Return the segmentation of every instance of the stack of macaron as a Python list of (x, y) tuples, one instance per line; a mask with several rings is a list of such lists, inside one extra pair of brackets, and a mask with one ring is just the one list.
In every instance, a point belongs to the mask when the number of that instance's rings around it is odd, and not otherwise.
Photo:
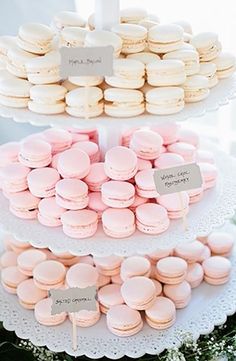
[[(126, 118), (139, 116), (145, 112), (156, 115), (165, 115), (177, 113), (184, 109), (186, 103), (193, 103), (201, 101), (207, 98), (211, 88), (215, 87), (219, 81), (232, 75), (235, 70), (235, 57), (227, 52), (222, 52), (222, 47), (217, 34), (210, 32), (193, 34), (191, 25), (186, 21), (179, 21), (169, 24), (160, 24), (159, 18), (154, 14), (148, 14), (145, 9), (129, 8), (121, 10), (120, 23), (112, 27), (110, 31), (104, 30), (95, 30), (94, 23), (94, 15), (89, 17), (88, 24), (77, 12), (63, 11), (58, 13), (52, 18), (51, 27), (37, 23), (28, 23), (20, 26), (17, 37), (0, 36), (0, 69), (7, 69), (0, 76), (0, 104), (8, 107), (27, 108), (33, 112), (50, 115), (64, 113), (80, 118), (89, 118), (98, 117), (104, 113), (111, 117)], [(100, 46), (112, 46), (114, 50), (114, 61), (113, 68), (114, 72), (112, 76), (71, 76), (67, 79), (61, 79), (60, 70), (60, 47), (97, 47)]]
[(167, 329), (175, 323), (177, 310), (187, 307), (191, 299), (193, 289), (197, 287), (204, 281), (212, 286), (225, 284), (230, 278), (231, 262), (226, 258), (231, 255), (234, 244), (234, 238), (232, 234), (222, 231), (215, 231), (208, 236), (187, 244), (180, 244), (175, 248), (158, 249), (153, 253), (143, 256), (132, 256), (125, 258), (114, 255), (103, 257), (92, 257), (91, 255), (78, 257), (68, 253), (53, 253), (47, 249), (35, 249), (27, 242), (22, 242), (7, 234), (4, 239), (5, 251), (0, 257), (1, 279), (2, 286), (6, 292), (17, 295), (19, 303), (26, 309), (34, 311), (35, 318), (43, 326), (55, 326), (61, 324), (68, 318), (72, 321), (72, 315), (65, 312), (57, 315), (51, 315), (51, 309), (52, 301), (49, 295), (50, 289), (64, 289), (70, 287), (84, 288), (91, 286), (97, 286), (97, 309), (93, 311), (81, 310), (75, 314), (76, 323), (77, 327), (90, 327), (98, 322), (103, 313), (106, 317), (108, 329), (114, 334), (121, 337), (131, 336), (142, 330), (144, 318), (150, 327), (159, 330)]
[[(176, 124), (166, 122), (156, 126), (152, 129), (135, 129), (125, 132), (121, 140), (122, 145), (111, 148), (106, 152), (104, 161), (101, 161), (101, 153), (96, 140), (96, 132), (92, 129), (82, 133), (75, 130), (51, 129), (29, 136), (19, 143), (9, 143), (0, 147), (0, 159), (3, 159), (0, 169), (1, 186), (4, 196), (9, 200), (10, 210), (15, 216), (27, 220), (37, 219), (42, 225), (50, 227), (62, 227), (65, 234), (70, 237), (80, 239), (94, 236), (100, 222), (106, 236), (114, 238), (127, 238), (133, 235), (136, 230), (149, 235), (157, 235), (166, 231), (169, 227), (172, 219), (180, 219), (187, 215), (190, 209), (190, 205), (201, 200), (205, 192), (216, 185), (218, 172), (214, 162), (213, 154), (199, 150), (199, 137), (197, 133), (180, 127)], [(179, 194), (158, 195), (154, 181), (154, 174), (155, 170), (172, 167), (194, 162), (198, 163), (202, 174), (203, 182), (202, 187), (183, 192), (180, 200)]]

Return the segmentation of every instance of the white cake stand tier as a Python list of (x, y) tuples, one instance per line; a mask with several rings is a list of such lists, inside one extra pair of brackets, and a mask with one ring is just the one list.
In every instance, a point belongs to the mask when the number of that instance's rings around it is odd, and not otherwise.
[(0, 116), (7, 118), (13, 118), (16, 122), (23, 123), (30, 123), (36, 126), (65, 126), (81, 128), (87, 128), (93, 126), (98, 126), (96, 127), (104, 126), (114, 130), (114, 126), (117, 126), (116, 131), (120, 128), (130, 126), (153, 125), (158, 122), (165, 121), (182, 121), (192, 117), (199, 117), (207, 112), (216, 110), (221, 106), (226, 104), (236, 96), (236, 75), (227, 79), (221, 80), (217, 86), (211, 90), (209, 97), (205, 100), (201, 102), (193, 104), (186, 104), (184, 110), (177, 114), (162, 116), (151, 115), (147, 113), (134, 118), (114, 118), (106, 116), (102, 116), (88, 120), (81, 118), (72, 117), (65, 113), (60, 115), (54, 115), (50, 116), (37, 114), (32, 112), (27, 109), (17, 109), (6, 107), (0, 105)]
[(120, 338), (113, 335), (107, 330), (105, 316), (94, 326), (86, 329), (78, 328), (78, 350), (74, 352), (72, 346), (72, 327), (69, 321), (57, 327), (47, 327), (39, 325), (34, 318), (33, 312), (23, 309), (18, 302), (16, 296), (7, 294), (0, 285), (0, 319), (7, 330), (15, 331), (18, 337), (30, 340), (35, 346), (46, 346), (51, 350), (57, 352), (66, 352), (71, 355), (78, 356), (85, 355), (92, 359), (100, 358), (105, 356), (111, 359), (118, 359), (124, 356), (128, 356), (134, 358), (138, 358), (147, 353), (154, 355), (161, 353), (165, 349), (169, 349), (175, 347), (179, 347), (190, 334), (194, 340), (198, 339), (200, 335), (211, 333), (215, 326), (225, 323), (227, 316), (235, 313), (236, 309), (236, 254), (232, 258), (232, 272), (230, 282), (222, 286), (211, 286), (204, 283), (198, 288), (192, 291), (192, 299), (188, 307), (185, 309), (177, 311), (177, 323), (169, 329), (164, 331), (160, 331), (152, 329), (145, 323), (143, 330), (138, 334), (134, 336), (125, 338)]
[(187, 219), (188, 226), (188, 230), (184, 232), (183, 222), (181, 219), (172, 221), (168, 230), (161, 235), (153, 236), (146, 235), (138, 231), (131, 237), (124, 239), (114, 239), (105, 235), (100, 224), (97, 234), (89, 239), (73, 239), (66, 236), (62, 231), (62, 227), (54, 228), (43, 227), (38, 221), (28, 221), (22, 220), (12, 215), (9, 211), (9, 203), (0, 192), (0, 225), (4, 231), (11, 233), (20, 241), (29, 241), (34, 247), (41, 248), (48, 248), (55, 253), (66, 252), (76, 255), (84, 255), (91, 254), (97, 256), (102, 256), (114, 254), (125, 256), (133, 255), (134, 253), (143, 254), (154, 252), (159, 248), (174, 247), (180, 242), (187, 242), (191, 241), (198, 235), (202, 236), (207, 235), (214, 229), (223, 225), (225, 221), (233, 216), (236, 205), (236, 160), (218, 149), (214, 144), (208, 142), (203, 145), (202, 149), (210, 149), (214, 152), (219, 173), (218, 177), (217, 186), (213, 189), (206, 191), (202, 200), (196, 204), (191, 206)]

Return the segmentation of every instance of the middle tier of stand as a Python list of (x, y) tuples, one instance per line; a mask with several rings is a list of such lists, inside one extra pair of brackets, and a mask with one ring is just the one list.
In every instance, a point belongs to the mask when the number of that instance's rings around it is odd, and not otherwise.
[(214, 229), (224, 224), (226, 220), (233, 216), (236, 205), (236, 160), (218, 149), (213, 143), (206, 142), (202, 142), (202, 149), (210, 150), (214, 153), (216, 161), (216, 165), (219, 171), (216, 187), (205, 192), (202, 201), (190, 206), (190, 211), (187, 217), (188, 229), (184, 232), (183, 220), (173, 220), (168, 230), (160, 235), (147, 235), (137, 231), (131, 237), (123, 239), (116, 239), (106, 236), (102, 230), (101, 224), (95, 236), (88, 239), (74, 239), (70, 238), (64, 234), (61, 227), (57, 228), (50, 228), (42, 226), (38, 221), (26, 221), (17, 218), (10, 213), (8, 201), (0, 193), (0, 224), (3, 230), (12, 234), (19, 240), (30, 242), (34, 247), (41, 248), (48, 248), (55, 253), (60, 253), (69, 252), (74, 255), (84, 255), (91, 254), (95, 256), (107, 256), (113, 254), (124, 256), (132, 255), (135, 253), (142, 254), (146, 254), (154, 252), (159, 248), (174, 247), (180, 242), (184, 243), (194, 240), (196, 236), (202, 236), (207, 235)]

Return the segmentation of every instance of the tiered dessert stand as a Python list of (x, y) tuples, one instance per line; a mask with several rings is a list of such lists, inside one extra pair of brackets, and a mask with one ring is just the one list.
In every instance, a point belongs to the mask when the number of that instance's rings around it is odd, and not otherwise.
[[(230, 282), (225, 285), (216, 287), (210, 286), (203, 283), (198, 289), (194, 290), (190, 307), (177, 312), (177, 323), (169, 329), (164, 331), (159, 331), (152, 329), (146, 324), (141, 332), (134, 336), (126, 338), (120, 338), (111, 334), (106, 327), (104, 315), (95, 326), (86, 329), (78, 328), (78, 350), (73, 352), (70, 321), (56, 327), (47, 327), (39, 325), (35, 319), (32, 311), (27, 311), (19, 305), (16, 296), (7, 294), (0, 285), (0, 319), (7, 330), (15, 331), (20, 338), (28, 339), (34, 344), (40, 346), (46, 346), (53, 351), (60, 352), (64, 351), (75, 356), (85, 355), (91, 358), (99, 358), (105, 356), (115, 360), (125, 355), (136, 358), (146, 354), (158, 354), (166, 348), (179, 347), (189, 333), (196, 339), (202, 334), (210, 333), (216, 325), (223, 324), (228, 316), (236, 312), (236, 253), (232, 257), (232, 273)], [(182, 221), (172, 221), (169, 230), (162, 235), (156, 236), (147, 236), (137, 231), (133, 236), (126, 239), (115, 240), (105, 236), (100, 229), (93, 238), (88, 240), (72, 239), (64, 235), (61, 229), (47, 229), (35, 221), (24, 221), (16, 218), (9, 213), (7, 202), (0, 193), (0, 226), (3, 231), (11, 233), (20, 241), (29, 241), (34, 247), (47, 248), (54, 252), (69, 252), (75, 255), (84, 255), (89, 254), (100, 256), (115, 254), (125, 256), (136, 254), (145, 254), (153, 252), (158, 248), (173, 247), (179, 243), (193, 241), (197, 234), (203, 236), (209, 234), (212, 230), (223, 226), (227, 220), (233, 216), (236, 205), (236, 160), (217, 149), (215, 145), (204, 140), (203, 148), (212, 150), (215, 154), (219, 175), (217, 186), (213, 189), (207, 192), (203, 200), (197, 204), (192, 206), (188, 218), (188, 230), (184, 232)], [(211, 93), (208, 99), (200, 103), (187, 105), (183, 111), (176, 115), (162, 117), (145, 114), (136, 118), (122, 119), (110, 118), (106, 116), (90, 120), (74, 118), (64, 114), (56, 116), (50, 116), (38, 115), (24, 109), (11, 109), (0, 105), (0, 116), (12, 118), (17, 122), (24, 123), (28, 122), (36, 126), (66, 126), (82, 128), (98, 127), (100, 145), (103, 150), (118, 144), (118, 139), (122, 129), (135, 126), (150, 126), (162, 121), (182, 121), (192, 117), (199, 117), (209, 111), (215, 111), (221, 106), (226, 104), (236, 96), (236, 78), (232, 77), (221, 82)]]

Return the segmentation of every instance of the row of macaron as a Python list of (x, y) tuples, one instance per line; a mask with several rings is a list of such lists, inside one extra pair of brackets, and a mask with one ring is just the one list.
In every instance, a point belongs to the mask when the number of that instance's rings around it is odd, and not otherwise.
[[(147, 323), (152, 327), (158, 329), (164, 329), (174, 325), (176, 314), (176, 310), (187, 306), (191, 298), (191, 289), (199, 286), (203, 280), (212, 285), (218, 285), (226, 283), (229, 278), (231, 268), (230, 263), (225, 257), (229, 256), (232, 251), (234, 242), (233, 236), (224, 232), (213, 232), (210, 236), (201, 240), (207, 244), (196, 241), (186, 245), (179, 245), (174, 249), (160, 250), (146, 257), (134, 256), (124, 259), (118, 256), (100, 257), (74, 257), (68, 254), (54, 255), (47, 250), (27, 249), (29, 244), (20, 242), (11, 237), (5, 238), (5, 244), (8, 250), (1, 256), (2, 278), (2, 285), (6, 291), (17, 295), (22, 306), (27, 309), (34, 309), (36, 320), (40, 323), (47, 326), (55, 326), (65, 321), (68, 314), (64, 313), (56, 316), (51, 316), (51, 300), (48, 296), (48, 290), (54, 288), (98, 286), (98, 299), (97, 310), (89, 312), (84, 310), (75, 314), (76, 324), (81, 327), (88, 327), (94, 325), (99, 319), (101, 313), (107, 314), (107, 321), (109, 330), (119, 336), (128, 336), (133, 327), (127, 329), (125, 333), (121, 332), (119, 328), (113, 328), (111, 320), (119, 309), (123, 321), (127, 313), (140, 317), (140, 311), (145, 311)], [(163, 315), (168, 311), (173, 316), (164, 322)], [(135, 333), (143, 327), (135, 328)]]
[[(160, 234), (169, 228), (170, 219), (179, 219), (188, 213), (190, 204), (200, 201), (204, 191), (216, 185), (217, 169), (214, 164), (206, 163), (199, 163), (203, 175), (204, 183), (202, 187), (188, 192), (182, 192), (182, 200), (175, 194), (159, 196), (154, 183), (154, 170), (183, 164), (195, 161), (198, 140), (198, 136), (191, 132), (182, 133), (183, 136), (191, 136), (196, 146), (188, 143), (178, 142), (167, 146), (168, 152), (161, 154), (163, 140), (158, 133), (150, 130), (138, 130), (133, 133), (130, 144), (131, 149), (121, 146), (113, 147), (105, 154), (105, 162), (99, 162), (100, 153), (97, 144), (90, 142), (77, 142), (70, 149), (57, 153), (62, 147), (54, 147), (54, 161), (52, 161), (51, 147), (45, 140), (52, 141), (60, 136), (64, 148), (68, 149), (68, 140), (72, 138), (67, 131), (50, 129), (42, 133), (42, 140), (38, 140), (40, 135), (36, 136), (21, 143), (17, 163), (10, 164), (1, 169), (3, 194), (9, 199), (11, 212), (16, 216), (25, 219), (33, 219), (38, 218), (41, 223), (47, 226), (56, 227), (62, 224), (64, 233), (73, 238), (85, 238), (93, 236), (97, 230), (99, 217), (102, 221), (104, 232), (109, 236), (117, 238), (124, 238), (133, 234), (137, 226), (138, 230), (148, 234)], [(97, 152), (88, 154), (90, 149), (95, 148)], [(179, 150), (186, 152), (181, 155)], [(47, 167), (52, 163), (52, 167)]]

